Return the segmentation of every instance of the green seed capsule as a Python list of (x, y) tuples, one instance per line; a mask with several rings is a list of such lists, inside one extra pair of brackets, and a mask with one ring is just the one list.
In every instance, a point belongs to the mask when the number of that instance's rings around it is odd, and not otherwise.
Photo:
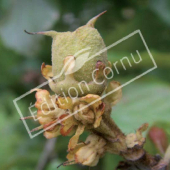
[[(96, 94), (100, 95), (104, 90), (107, 84), (104, 75), (97, 78), (97, 72), (103, 70), (108, 64), (107, 55), (107, 51), (100, 52), (106, 47), (101, 36), (98, 31), (94, 27), (94, 25), (99, 16), (106, 12), (102, 12), (102, 13), (93, 18), (85, 25), (77, 29), (73, 32), (64, 32), (48, 31), (44, 32), (30, 33), (31, 34), (41, 34), (51, 36), (53, 40), (52, 45), (52, 73), (53, 77), (55, 77), (53, 81), (49, 84), (52, 90), (56, 93), (61, 95), (65, 94), (66, 96), (70, 95), (73, 97), (83, 96), (87, 94)], [(65, 74), (64, 63), (65, 59), (69, 56), (74, 56), (74, 67), (72, 70), (71, 76)], [(100, 67), (101, 64), (104, 67)], [(100, 65), (98, 64), (100, 61)]]

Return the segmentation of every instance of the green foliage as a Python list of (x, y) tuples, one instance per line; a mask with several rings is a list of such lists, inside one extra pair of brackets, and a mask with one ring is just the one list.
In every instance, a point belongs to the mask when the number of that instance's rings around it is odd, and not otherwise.
[(49, 29), (57, 20), (59, 18), (59, 14), (57, 8), (54, 8), (50, 2), (43, 0), (28, 1), (18, 0), (16, 1), (11, 2), (8, 9), (1, 20), (0, 25), (1, 29), (0, 30), (0, 34), (4, 44), (12, 49), (17, 51), (22, 54), (26, 55), (31, 56), (37, 52), (37, 51), (40, 47), (40, 43), (39, 38), (41, 37), (30, 37), (25, 34), (24, 31), (26, 29), (33, 31), (37, 31)]
[(169, 85), (165, 83), (161, 82), (157, 80), (146, 78), (140, 79), (135, 81), (129, 85), (123, 88), (123, 96), (122, 101), (119, 102), (117, 106), (113, 108), (112, 115), (112, 117), (125, 133), (129, 133), (133, 132), (142, 125), (142, 124), (147, 122), (151, 126), (158, 120), (164, 122), (169, 122), (170, 118), (170, 106), (169, 108), (170, 92)]

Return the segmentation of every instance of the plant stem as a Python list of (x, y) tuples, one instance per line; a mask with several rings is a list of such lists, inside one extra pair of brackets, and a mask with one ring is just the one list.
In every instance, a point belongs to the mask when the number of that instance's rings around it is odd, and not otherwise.
[(128, 148), (126, 142), (126, 137), (125, 135), (115, 123), (113, 119), (110, 116), (111, 111), (110, 107), (106, 107), (108, 108), (102, 117), (103, 117), (100, 125), (98, 128), (91, 130), (95, 133), (96, 133), (106, 139), (107, 143), (106, 147), (107, 151), (113, 154), (117, 154), (123, 156), (126, 161), (130, 164), (131, 169), (129, 170), (136, 170), (133, 168), (144, 170), (151, 170), (151, 168), (157, 164), (160, 159), (157, 159), (157, 157), (154, 157), (148, 154), (143, 148), (143, 146), (135, 146), (132, 148)]

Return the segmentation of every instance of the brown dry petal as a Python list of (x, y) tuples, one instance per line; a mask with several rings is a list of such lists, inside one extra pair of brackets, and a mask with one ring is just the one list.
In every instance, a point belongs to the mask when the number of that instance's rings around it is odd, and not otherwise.
[(75, 130), (74, 128), (77, 124), (77, 123), (74, 118), (73, 116), (69, 117), (69, 114), (64, 114), (62, 115), (56, 120), (49, 123), (45, 125), (44, 126), (45, 130), (47, 127), (47, 129), (44, 134), (45, 137), (49, 139), (50, 138), (52, 138), (60, 135), (65, 136), (71, 135)]
[(104, 114), (105, 109), (105, 105), (106, 104), (102, 103), (96, 108), (95, 109), (95, 117), (94, 128), (96, 128), (100, 126), (100, 123), (102, 119), (102, 115)]
[(142, 132), (146, 130), (148, 128), (148, 124), (146, 123), (144, 124), (137, 130), (136, 134), (134, 134), (132, 133), (127, 135), (126, 138), (126, 142), (127, 148), (132, 148), (138, 145), (139, 146), (141, 147), (141, 145), (142, 147), (145, 141), (145, 139), (142, 135)]
[(66, 114), (61, 116), (59, 117), (61, 118), (59, 118), (61, 122), (61, 127), (60, 131), (61, 135), (66, 136), (71, 134), (73, 132), (71, 131), (75, 129), (74, 128), (77, 124), (77, 122), (74, 117), (69, 115), (70, 114)]
[(75, 160), (75, 163), (84, 165), (89, 166), (96, 166), (100, 158), (104, 155), (105, 151), (105, 150), (104, 146), (106, 145), (106, 141), (102, 138), (96, 135), (92, 134), (86, 139), (85, 144), (80, 147), (78, 144), (75, 148), (75, 150), (71, 151), (67, 156), (68, 160), (71, 161)]
[[(93, 124), (94, 122), (94, 120), (95, 116), (93, 111), (88, 107), (85, 106), (88, 106), (84, 103), (80, 103), (80, 104), (75, 106), (73, 110), (73, 111), (77, 111), (79, 112), (75, 114), (74, 113), (74, 117), (83, 124)], [(84, 108), (82, 107), (86, 107), (82, 110), (78, 111), (79, 109)]]
[(38, 109), (37, 112), (37, 118), (40, 124), (44, 125), (49, 123), (49, 122), (53, 121), (59, 117), (60, 115), (65, 114), (65, 111), (59, 108), (58, 107), (55, 103), (55, 96), (50, 96), (50, 93), (46, 90), (40, 89), (36, 89), (36, 91), (37, 91), (35, 95), (36, 99), (35, 107)]
[(105, 67), (105, 64), (101, 61), (97, 61), (96, 66), (97, 72), (96, 70), (95, 78), (96, 80), (101, 79), (105, 78), (104, 77), (103, 71)]
[(59, 108), (63, 109), (67, 109), (71, 111), (72, 111), (73, 105), (72, 99), (69, 97), (58, 97), (56, 100), (56, 104), (57, 104)]
[(51, 110), (49, 109), (54, 110), (56, 107), (54, 103), (55, 101), (55, 96), (51, 96), (49, 92), (47, 90), (41, 89), (34, 89), (37, 91), (35, 95), (36, 99), (35, 107), (40, 110), (44, 111), (45, 110)]
[(75, 155), (78, 150), (82, 147), (86, 145), (86, 144), (82, 142), (83, 143), (78, 143), (74, 149), (75, 150), (70, 150), (68, 154), (67, 155), (67, 159), (70, 161), (68, 162), (75, 161), (74, 155)]
[(89, 94), (85, 96), (81, 98), (80, 97), (80, 101), (85, 102), (90, 105), (89, 106), (91, 105), (93, 108), (97, 108), (102, 102), (100, 96), (92, 94)]
[(93, 113), (94, 111), (95, 119), (93, 127), (94, 125), (94, 128), (98, 128), (96, 127), (100, 126), (100, 123), (102, 119), (102, 115), (104, 114), (105, 105), (104, 104), (101, 100), (100, 96), (92, 94), (90, 94), (86, 95), (87, 96), (81, 98), (81, 101), (86, 102), (89, 107), (92, 107)]
[(45, 63), (42, 63), (41, 68), (41, 72), (44, 78), (48, 80), (53, 77), (52, 68), (52, 66), (50, 65), (45, 65)]
[(51, 130), (48, 130), (44, 132), (44, 136), (48, 139), (50, 139), (58, 136), (61, 135), (60, 130), (60, 125), (56, 125), (53, 130), (49, 131)]
[(80, 135), (84, 132), (85, 126), (83, 125), (78, 125), (78, 127), (75, 134), (70, 140), (68, 146), (68, 151), (70, 151), (74, 149), (75, 149), (76, 146), (78, 142), (79, 138)]

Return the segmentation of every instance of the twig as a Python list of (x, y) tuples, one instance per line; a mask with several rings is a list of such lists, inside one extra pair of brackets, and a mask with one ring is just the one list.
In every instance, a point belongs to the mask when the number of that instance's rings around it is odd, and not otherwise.
[(40, 157), (37, 165), (36, 170), (44, 170), (46, 166), (50, 159), (55, 147), (55, 144), (57, 140), (57, 138), (51, 138), (53, 139), (48, 139), (45, 144), (44, 149)]

